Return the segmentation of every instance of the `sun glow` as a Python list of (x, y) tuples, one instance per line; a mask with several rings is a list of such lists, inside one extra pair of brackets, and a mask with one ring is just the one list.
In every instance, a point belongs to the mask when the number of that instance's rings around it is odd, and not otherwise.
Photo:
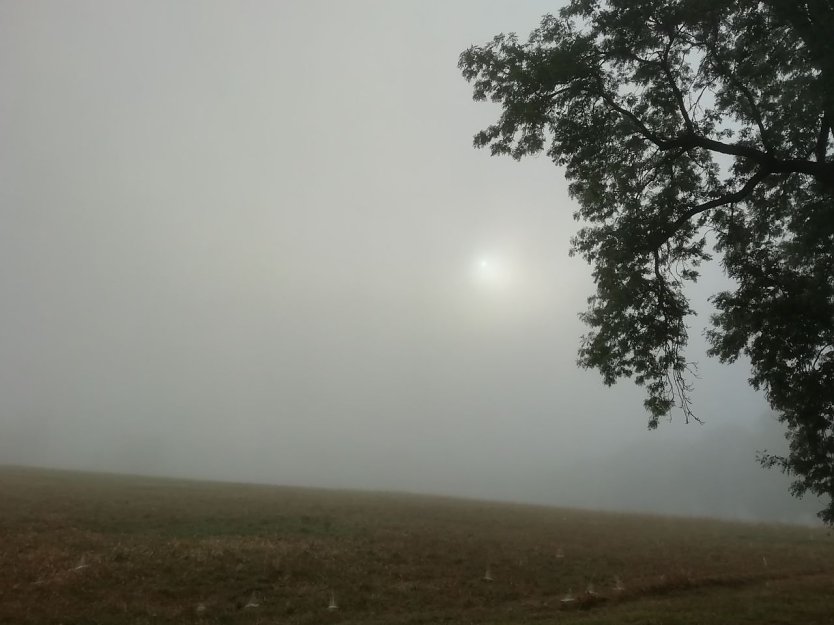
[(504, 259), (500, 257), (489, 255), (483, 255), (476, 259), (473, 270), (475, 281), (480, 285), (487, 288), (503, 288), (510, 285), (512, 272), (509, 263)]

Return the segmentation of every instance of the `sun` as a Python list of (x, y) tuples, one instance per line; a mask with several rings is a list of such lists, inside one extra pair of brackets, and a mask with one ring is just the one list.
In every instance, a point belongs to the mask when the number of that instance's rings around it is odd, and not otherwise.
[(483, 254), (476, 258), (473, 268), (473, 276), (475, 280), (481, 287), (494, 289), (503, 288), (508, 287), (511, 282), (511, 269), (507, 260), (499, 256)]

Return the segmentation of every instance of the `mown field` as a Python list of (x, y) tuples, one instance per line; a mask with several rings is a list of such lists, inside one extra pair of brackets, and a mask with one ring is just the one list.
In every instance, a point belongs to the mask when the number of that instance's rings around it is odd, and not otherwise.
[[(824, 529), (615, 514), (429, 497), (168, 480), (0, 467), (0, 624), (142, 624), (146, 623), (243, 624), (570, 623), (711, 624), (834, 624), (834, 538)], [(569, 591), (576, 600), (567, 605), (561, 601)], [(327, 609), (332, 592), (339, 609)]]

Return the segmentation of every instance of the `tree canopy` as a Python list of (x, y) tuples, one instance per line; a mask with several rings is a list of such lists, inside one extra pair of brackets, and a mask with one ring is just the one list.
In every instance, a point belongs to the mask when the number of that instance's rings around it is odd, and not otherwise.
[(733, 287), (711, 296), (715, 311), (706, 334), (712, 355), (730, 363), (744, 354), (751, 363), (750, 384), (763, 392), (785, 426), (789, 446), (786, 456), (763, 454), (759, 460), (793, 475), (792, 494), (812, 493), (828, 500), (819, 517), (834, 524), (834, 113), (834, 0), (574, 0), (556, 16), (547, 15), (525, 41), (509, 33), (463, 51), (458, 64), (476, 99), (500, 103), (500, 118), (475, 136), (474, 145), (519, 159), (543, 151), (565, 172), (581, 226), (570, 247), (592, 265), (596, 291), (581, 317), (589, 328), (580, 343), (579, 365), (600, 370), (606, 385), (626, 377), (645, 387), (650, 429), (677, 407), (687, 419), (696, 418), (691, 405), (691, 365), (684, 354), (688, 341), (687, 317), (693, 313), (685, 287), (699, 277), (699, 265), (717, 256)]

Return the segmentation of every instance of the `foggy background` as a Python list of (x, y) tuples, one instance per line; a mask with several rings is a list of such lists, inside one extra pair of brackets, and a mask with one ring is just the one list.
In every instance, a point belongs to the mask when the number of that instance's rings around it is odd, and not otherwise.
[(567, 257), (569, 238), (577, 229), (561, 172), (544, 157), (515, 163), (471, 148), (472, 135), (496, 117), (496, 106), (475, 102), (456, 66), (459, 52), (502, 31), (525, 35), (559, 3), (498, 1), (90, 2), (1, 1), (0, 13), (0, 464), (20, 464), (301, 485), (416, 491), (564, 505), (810, 522), (819, 504), (790, 499), (785, 477), (757, 466), (755, 451), (784, 449), (781, 427), (746, 382), (746, 365), (727, 367), (706, 359), (701, 333), (710, 309), (705, 298), (724, 284), (719, 270), (711, 267), (693, 293), (700, 316), (692, 320), (691, 359), (700, 362), (694, 407), (704, 426), (674, 421), (648, 433), (641, 392), (628, 382), (606, 389), (597, 373), (574, 366), (582, 325), (577, 318), (593, 288), (585, 262)]

